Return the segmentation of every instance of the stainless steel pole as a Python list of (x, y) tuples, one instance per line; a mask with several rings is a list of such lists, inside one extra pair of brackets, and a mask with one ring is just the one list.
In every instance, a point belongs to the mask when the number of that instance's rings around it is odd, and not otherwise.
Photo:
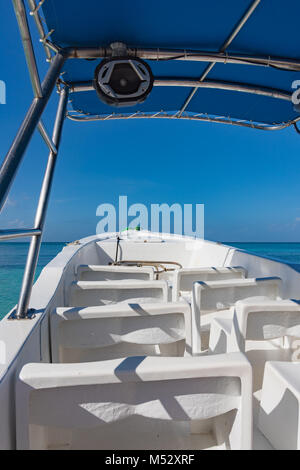
[(42, 93), (38, 70), (31, 38), (31, 36), (28, 24), (26, 12), (23, 0), (12, 0), (21, 35), (23, 45), (26, 59), (30, 76), (31, 81), (34, 92), (35, 97), (42, 97)]
[[(57, 153), (50, 151), (47, 165), (41, 190), (35, 219), (34, 228), (40, 230), (42, 234), (32, 237), (25, 268), (19, 300), (15, 316), (19, 319), (26, 318), (33, 283), (42, 239), (42, 235), (53, 178), (57, 157)], [(68, 97), (68, 89), (64, 87), (61, 91), (56, 118), (53, 131), (52, 140), (57, 150), (58, 150), (62, 132), (63, 124), (65, 119)]]
[(0, 241), (3, 240), (15, 239), (17, 238), (33, 236), (40, 235), (41, 231), (37, 229), (3, 229), (5, 230), (0, 230)]
[(4, 204), (8, 193), (8, 192), (16, 174), (20, 163), (34, 131), (40, 119), (46, 105), (50, 97), (66, 58), (64, 54), (57, 53), (50, 67), (42, 84), (42, 98), (36, 97), (33, 101), (17, 134), (12, 145), (5, 158), (0, 170), (0, 212)]
[[(166, 79), (154, 79), (153, 86), (180, 87), (210, 88), (213, 89), (229, 90), (260, 95), (288, 101), (291, 101), (292, 97), (292, 93), (287, 92), (283, 90), (248, 84), (245, 84), (237, 82), (219, 81), (221, 80), (215, 81), (211, 80), (199, 82), (198, 80), (194, 80), (182, 78), (168, 78)], [(93, 91), (94, 87), (92, 82), (69, 82), (68, 85), (70, 93)], [(45, 136), (42, 137), (46, 140)]]
[(40, 134), (44, 140), (49, 149), (50, 150), (54, 153), (57, 153), (57, 151), (52, 141), (48, 135), (48, 134), (41, 120), (40, 120), (38, 125), (38, 129)]
[(28, 3), (31, 11), (30, 13), (34, 18), (40, 37), (43, 43), (44, 48), (46, 53), (47, 59), (50, 63), (52, 57), (51, 54), (49, 47), (45, 44), (44, 40), (46, 35), (45, 34), (44, 28), (41, 19), (39, 15), (39, 9), (41, 5), (39, 4), (37, 7), (35, 0), (28, 0)]
[[(225, 52), (225, 51), (229, 46), (235, 38), (244, 25), (253, 13), (259, 4), (261, 0), (254, 0), (251, 5), (236, 26), (230, 35), (221, 47), (219, 51), (221, 53)], [(185, 111), (191, 100), (199, 88), (195, 87), (191, 92), (186, 100), (183, 105), (178, 115), (180, 117), (184, 111)], [(199, 82), (203, 82), (211, 70), (212, 70), (216, 63), (217, 62), (213, 61), (207, 66), (199, 79)]]
[[(179, 49), (171, 49), (169, 50), (161, 48), (154, 49), (128, 48), (126, 53), (132, 57), (138, 57), (143, 59), (156, 61), (161, 59), (166, 60), (186, 61), (207, 62), (212, 62), (226, 64), (232, 64), (269, 67), (272, 66), (282, 69), (293, 71), (300, 71), (300, 61), (296, 59), (277, 57), (252, 55), (248, 55), (219, 52), (209, 52), (201, 50)], [(68, 58), (73, 59), (90, 59), (94, 58), (101, 59), (111, 57), (111, 48), (99, 47), (90, 48), (74, 48), (68, 49)], [(53, 43), (47, 43), (56, 53), (59, 49)]]

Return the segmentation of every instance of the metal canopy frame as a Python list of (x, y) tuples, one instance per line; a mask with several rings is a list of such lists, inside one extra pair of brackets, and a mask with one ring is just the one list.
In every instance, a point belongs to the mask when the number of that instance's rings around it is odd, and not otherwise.
[[(157, 113), (134, 113), (134, 117), (158, 117), (167, 117), (179, 119), (208, 120), (212, 122), (223, 123), (223, 122), (264, 130), (272, 130), (283, 129), (298, 122), (298, 118), (286, 122), (269, 124), (247, 120), (234, 119), (229, 116), (211, 116), (199, 119), (202, 113), (187, 112), (187, 107), (199, 88), (205, 88), (235, 91), (246, 93), (253, 93), (258, 95), (291, 101), (292, 94), (285, 91), (260, 86), (256, 84), (234, 83), (208, 80), (207, 76), (217, 63), (247, 65), (259, 67), (271, 67), (288, 71), (300, 71), (300, 60), (278, 57), (266, 57), (237, 54), (231, 54), (226, 51), (230, 45), (260, 4), (261, 0), (253, 0), (250, 6), (244, 13), (220, 48), (218, 52), (210, 52), (198, 50), (189, 50), (183, 49), (169, 50), (158, 48), (139, 48), (127, 47), (127, 56), (138, 57), (145, 60), (161, 61), (159, 60), (194, 61), (208, 63), (207, 67), (198, 80), (183, 79), (179, 80), (175, 77), (168, 80), (156, 78), (154, 86), (179, 86), (191, 87), (192, 91), (179, 110), (174, 113), (165, 112), (161, 110)], [(41, 41), (46, 52), (47, 60), (51, 60), (53, 53), (64, 53), (68, 59), (98, 59), (110, 57), (112, 53), (111, 47), (74, 47), (62, 49), (50, 40), (53, 30), (46, 33), (43, 25), (45, 21), (40, 15), (40, 7), (48, 0), (27, 0), (30, 10), (30, 14), (34, 17)], [(73, 110), (67, 113), (67, 117), (72, 120), (86, 122), (98, 120), (117, 119), (127, 119), (133, 117), (133, 114), (114, 113), (110, 114), (90, 115), (79, 110)], [(60, 79), (61, 84), (68, 86), (70, 93), (77, 91), (81, 92), (94, 90), (91, 84), (66, 83)]]
[[(233, 30), (232, 32), (220, 48), (219, 52), (224, 53), (229, 46), (242, 28), (248, 19), (252, 14), (260, 2), (260, 0), (254, 0), (250, 7), (246, 12)], [(179, 118), (185, 110), (192, 99), (198, 90), (198, 87), (194, 87), (187, 99), (181, 108), (179, 114)], [(214, 67), (216, 63), (213, 61), (207, 66), (199, 79), (199, 82), (203, 82)]]
[[(288, 71), (300, 71), (300, 60), (276, 57), (249, 56), (238, 54), (230, 54), (225, 51), (258, 6), (261, 0), (254, 0), (217, 53), (212, 53), (207, 51), (178, 49), (174, 50), (158, 49), (149, 49), (127, 47), (127, 54), (132, 57), (137, 57), (148, 60), (171, 60), (207, 62), (207, 66), (198, 81), (185, 78), (155, 79), (154, 86), (166, 86), (191, 87), (192, 91), (177, 113), (160, 111), (152, 113), (115, 114), (94, 116), (75, 111), (67, 112), (68, 94), (92, 90), (92, 83), (66, 83), (60, 75), (65, 61), (71, 59), (104, 58), (112, 56), (112, 49), (108, 47), (80, 48), (61, 48), (49, 40), (53, 31), (46, 33), (40, 13), (40, 8), (46, 0), (27, 0), (30, 14), (34, 19), (40, 39), (46, 54), (46, 60), (51, 63), (42, 84), (40, 80), (24, 0), (12, 0), (18, 22), (34, 96), (32, 103), (8, 152), (0, 169), (0, 211), (4, 204), (27, 147), (35, 130), (37, 128), (50, 151), (42, 185), (33, 228), (27, 229), (0, 230), (0, 241), (25, 237), (31, 237), (30, 245), (17, 307), (10, 318), (23, 319), (32, 318), (32, 313), (28, 309), (42, 238), (46, 214), (65, 116), (74, 121), (87, 122), (97, 120), (143, 118), (183, 119), (222, 123), (267, 130), (283, 129), (293, 124), (298, 132), (296, 124), (300, 117), (288, 122), (272, 125), (253, 122), (245, 120), (232, 119), (226, 116), (211, 116), (207, 114), (187, 112), (186, 108), (199, 88), (209, 88), (256, 94), (291, 101), (291, 94), (285, 91), (249, 84), (210, 80), (206, 78), (216, 63), (247, 65), (259, 67), (272, 67)], [(43, 112), (56, 85), (59, 90), (59, 102), (52, 137), (50, 137), (42, 121)]]
[[(12, 0), (18, 22), (29, 72), (34, 95), (33, 101), (5, 158), (0, 169), (0, 211), (3, 207), (25, 152), (35, 130), (37, 128), (49, 149), (48, 160), (43, 180), (33, 228), (18, 230), (0, 230), (0, 241), (25, 237), (32, 237), (29, 249), (17, 308), (9, 318), (23, 319), (32, 318), (32, 313), (28, 309), (40, 248), (47, 209), (63, 125), (65, 119), (69, 92), (67, 87), (61, 88), (56, 117), (53, 130), (52, 139), (49, 135), (41, 119), (46, 106), (55, 87), (67, 55), (62, 51), (51, 57), (51, 64), (42, 84), (40, 80), (23, 0)], [(36, 7), (35, 1), (29, 1), (31, 7)]]

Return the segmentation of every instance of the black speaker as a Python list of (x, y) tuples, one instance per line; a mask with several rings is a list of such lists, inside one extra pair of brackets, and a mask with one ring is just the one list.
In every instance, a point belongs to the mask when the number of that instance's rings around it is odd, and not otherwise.
[(112, 57), (112, 58), (102, 60), (95, 70), (94, 86), (100, 99), (107, 104), (113, 106), (132, 106), (144, 101), (152, 89), (154, 80), (151, 69), (148, 64), (139, 58), (123, 57)]

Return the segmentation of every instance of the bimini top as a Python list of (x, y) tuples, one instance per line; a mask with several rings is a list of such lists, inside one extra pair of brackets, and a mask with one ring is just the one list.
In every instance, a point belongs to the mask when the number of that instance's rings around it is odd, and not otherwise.
[[(44, 17), (48, 29), (44, 43), (48, 51), (58, 48), (70, 48), (70, 59), (66, 61), (61, 79), (73, 92), (70, 97), (73, 110), (68, 113), (70, 118), (78, 120), (111, 119), (130, 117), (168, 117), (188, 119), (210, 120), (269, 129), (281, 128), (296, 123), (300, 116), (297, 95), (300, 77), (300, 39), (299, 30), (300, 2), (296, 0), (258, 0), (254, 1), (220, 0), (203, 1), (197, 0), (153, 0), (146, 2), (139, 0), (124, 1), (78, 0), (43, 0), (36, 14)], [(120, 50), (128, 58), (142, 58), (151, 68), (154, 79), (151, 90), (145, 100), (130, 106), (114, 107), (109, 101), (101, 100), (93, 85), (95, 70), (100, 62), (115, 56), (120, 57)], [(116, 49), (110, 45), (117, 42)]]

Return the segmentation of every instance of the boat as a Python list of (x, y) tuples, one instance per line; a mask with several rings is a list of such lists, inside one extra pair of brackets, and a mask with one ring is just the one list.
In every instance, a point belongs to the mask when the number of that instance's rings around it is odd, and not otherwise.
[[(110, 4), (95, 0), (83, 4), (78, 0), (12, 0), (22, 39), (34, 96), (25, 118), (0, 168), (0, 208), (4, 203), (34, 131), (38, 130), (50, 150), (33, 229), (0, 229), (0, 240), (31, 238), (18, 304), (0, 321), (0, 448), (23, 450), (139, 450), (163, 451), (300, 449), (300, 302), (299, 298), (300, 272), (293, 266), (230, 246), (187, 235), (149, 231), (142, 228), (99, 233), (67, 244), (34, 281), (56, 162), (65, 119), (82, 122), (133, 119), (170, 119), (193, 120), (253, 128), (253, 132), (271, 132), (293, 126), (297, 132), (300, 113), (298, 93), (300, 65), (298, 31), (299, 3), (292, 0), (217, 1), (212, 2), (155, 0), (149, 5), (135, 0), (129, 6), (120, 0)], [(50, 66), (41, 84), (30, 27), (34, 22)], [(58, 94), (57, 113), (51, 138), (42, 120), (46, 105), (55, 90)]]

